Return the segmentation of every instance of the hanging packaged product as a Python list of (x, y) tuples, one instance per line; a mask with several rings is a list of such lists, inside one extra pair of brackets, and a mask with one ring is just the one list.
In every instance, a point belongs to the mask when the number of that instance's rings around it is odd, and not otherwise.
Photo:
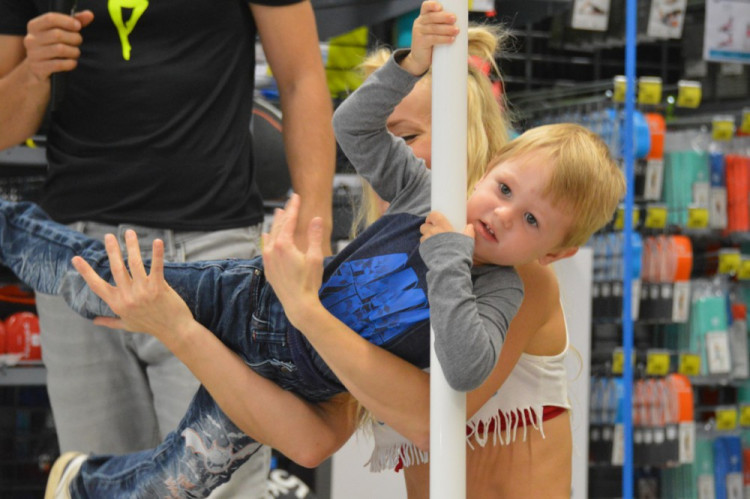
[(716, 497), (739, 498), (743, 497), (742, 452), (742, 444), (739, 436), (735, 435), (720, 435), (715, 438), (713, 445), (714, 449), (714, 460)]
[(719, 251), (719, 260), (718, 273), (734, 277), (739, 272), (740, 266), (742, 260), (739, 248), (721, 248)]
[(702, 87), (700, 82), (687, 80), (678, 80), (678, 94), (676, 104), (678, 107), (689, 108), (696, 108), (700, 105), (702, 97)]
[(750, 378), (750, 353), (748, 350), (748, 343), (747, 324), (746, 320), (747, 310), (745, 304), (733, 303), (731, 307), (731, 323), (729, 327), (729, 338), (730, 348), (732, 355), (732, 378), (735, 380), (744, 380)]
[(714, 471), (713, 438), (707, 431), (701, 429), (696, 433), (695, 446), (695, 461), (693, 466), (694, 470), (693, 476), (696, 476), (697, 486), (697, 495), (698, 499), (716, 499)]
[(574, 29), (594, 31), (607, 31), (610, 7), (610, 0), (574, 0), (572, 9), (571, 26)]
[(40, 331), (38, 317), (30, 312), (19, 312), (12, 315), (5, 320), (6, 337), (7, 345), (7, 353), (12, 354), (22, 354), (21, 360), (30, 361), (30, 360), (41, 361)]
[(709, 227), (713, 229), (725, 229), (727, 226), (727, 193), (725, 181), (725, 154), (718, 150), (712, 150), (709, 154), (710, 180), (709, 207)]
[(662, 80), (660, 77), (648, 76), (643, 76), (638, 79), (638, 91), (637, 102), (642, 105), (656, 105), (661, 102), (662, 92)]
[(728, 115), (716, 115), (712, 121), (712, 139), (721, 142), (728, 142), (734, 137), (735, 131), (735, 121), (734, 116)]
[(646, 156), (646, 161), (643, 190), (643, 199), (655, 201), (660, 199), (662, 191), (664, 163), (664, 142), (666, 130), (666, 125), (664, 117), (658, 113), (645, 113), (645, 119), (648, 125), (650, 136), (650, 148)]
[(750, 134), (750, 108), (744, 108), (742, 111), (740, 130), (743, 134)]
[(624, 75), (618, 75), (614, 77), (613, 84), (614, 85), (612, 98), (614, 102), (620, 103), (624, 103), (626, 98), (626, 94), (627, 80)]
[(679, 427), (679, 441), (678, 462), (682, 464), (693, 463), (695, 458), (695, 433), (694, 408), (693, 391), (690, 380), (685, 375), (673, 373), (666, 377), (666, 383), (670, 401), (670, 419), (676, 421)]
[(687, 0), (652, 0), (648, 17), (647, 30), (647, 35), (651, 37), (665, 39), (680, 39), (682, 36), (683, 25), (687, 4)]
[(693, 281), (693, 295), (690, 318), (690, 351), (699, 354), (701, 358), (702, 376), (721, 379), (728, 379), (731, 372), (731, 355), (729, 348), (726, 290), (722, 291), (722, 280), (717, 279), (713, 282), (701, 279)]
[(661, 464), (673, 466), (679, 464), (679, 450), (680, 446), (679, 431), (679, 400), (678, 395), (672, 388), (669, 378), (665, 377), (659, 379), (658, 387), (659, 393), (658, 401), (661, 406), (662, 419), (665, 430), (665, 441), (663, 446)]
[(741, 155), (733, 154), (726, 156), (725, 165), (725, 171), (727, 195), (727, 230), (730, 232), (743, 232), (750, 231), (750, 202), (748, 194), (750, 191), (750, 158)]

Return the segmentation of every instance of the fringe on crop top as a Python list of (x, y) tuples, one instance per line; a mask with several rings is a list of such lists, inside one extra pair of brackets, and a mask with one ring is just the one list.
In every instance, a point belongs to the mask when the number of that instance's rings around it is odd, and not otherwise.
[[(539, 356), (523, 353), (507, 379), (500, 388), (477, 412), (467, 423), (467, 444), (473, 449), (475, 444), (485, 446), (491, 439), (493, 445), (506, 445), (515, 441), (519, 436), (518, 428), (522, 429), (522, 439), (526, 440), (529, 425), (544, 436), (543, 421), (559, 414), (554, 408), (571, 409), (568, 397), (568, 380), (564, 361), (569, 347), (566, 329), (566, 346), (562, 352), (553, 356)], [(405, 467), (428, 462), (428, 453), (421, 450), (385, 423), (373, 422), (372, 427), (375, 447), (368, 463), (372, 472), (398, 468), (400, 464)]]

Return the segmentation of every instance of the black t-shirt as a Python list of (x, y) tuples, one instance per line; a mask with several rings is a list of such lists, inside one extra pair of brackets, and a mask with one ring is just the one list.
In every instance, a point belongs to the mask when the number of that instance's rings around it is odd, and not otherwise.
[[(246, 0), (142, 0), (132, 8), (119, 8), (114, 0), (78, 0), (78, 10), (93, 10), (96, 19), (82, 31), (83, 41), (78, 67), (67, 75), (63, 104), (52, 115), (47, 141), (49, 173), (40, 204), (58, 221), (94, 220), (107, 223), (130, 223), (186, 230), (213, 230), (253, 224), (262, 220), (262, 201), (253, 177), (253, 157), (249, 125), (252, 108), (256, 29)], [(25, 35), (27, 21), (47, 10), (50, 0), (0, 0), (0, 33)], [(269, 5), (289, 5), (300, 0), (262, 0), (254, 3)]]

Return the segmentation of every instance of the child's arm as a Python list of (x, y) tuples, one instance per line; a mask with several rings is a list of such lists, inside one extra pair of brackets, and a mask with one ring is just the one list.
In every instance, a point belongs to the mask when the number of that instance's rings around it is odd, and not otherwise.
[[(422, 160), (417, 158), (403, 140), (390, 134), (386, 127), (386, 123), (393, 110), (430, 68), (433, 47), (438, 44), (452, 43), (458, 30), (455, 26), (456, 16), (443, 11), (439, 3), (430, 1), (423, 3), (420, 14), (414, 24), (411, 51), (397, 51), (386, 64), (374, 73), (351, 95), (341, 104), (334, 115), (334, 130), (338, 143), (358, 173), (367, 179), (379, 196), (390, 203), (399, 194), (402, 199), (421, 198), (424, 190), (429, 191), (425, 184), (429, 176)], [(408, 201), (398, 209), (406, 212), (412, 207)]]
[(354, 430), (356, 405), (346, 393), (321, 404), (311, 404), (286, 391), (254, 372), (213, 334), (195, 320), (184, 302), (163, 279), (163, 242), (154, 241), (151, 273), (147, 274), (140, 258), (140, 250), (135, 233), (128, 230), (126, 241), (129, 256), (130, 274), (126, 268), (116, 240), (111, 234), (104, 240), (116, 286), (106, 283), (81, 257), (75, 257), (72, 262), (94, 292), (108, 304), (119, 318), (97, 318), (94, 322), (108, 327), (151, 334), (159, 339), (186, 365), (208, 390), (217, 403), (237, 426), (256, 440), (276, 448), (303, 466), (314, 467), (345, 443)]
[(468, 391), (479, 387), (487, 378), (495, 366), (510, 323), (521, 304), (523, 297), (523, 282), (512, 267), (480, 266), (472, 276), (474, 233), (472, 226), (466, 226), (464, 234), (456, 233), (443, 215), (432, 211), (420, 229), (423, 235), (420, 253), (428, 268), (427, 279), (431, 324), (435, 334), (435, 351), (448, 384), (455, 390)]
[(418, 191), (423, 189), (422, 185), (428, 177), (428, 172), (422, 160), (415, 157), (412, 151), (402, 139), (391, 134), (386, 127), (387, 120), (395, 107), (412, 89), (419, 79), (401, 68), (393, 57), (374, 73), (335, 110), (333, 121), (334, 132), (338, 143), (356, 171), (367, 180), (381, 198), (389, 202), (404, 191)]

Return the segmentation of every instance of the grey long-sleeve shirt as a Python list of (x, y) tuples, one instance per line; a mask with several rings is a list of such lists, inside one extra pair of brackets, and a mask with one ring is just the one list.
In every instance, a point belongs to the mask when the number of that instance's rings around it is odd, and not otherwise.
[[(427, 267), (427, 282), (431, 324), (435, 334), (435, 350), (448, 383), (456, 390), (468, 391), (479, 386), (494, 368), (509, 325), (523, 298), (523, 283), (513, 268), (489, 265), (472, 267), (474, 241), (460, 233), (446, 233), (433, 236), (420, 246), (419, 252)], [(416, 158), (403, 140), (390, 134), (386, 128), (386, 121), (396, 105), (409, 93), (418, 79), (401, 68), (394, 58), (404, 54), (397, 53), (381, 68), (368, 78), (364, 84), (341, 104), (334, 115), (334, 129), (340, 146), (359, 174), (368, 180), (380, 197), (389, 202), (390, 206), (384, 217), (408, 214), (424, 216), (430, 211), (430, 172), (421, 159)]]

